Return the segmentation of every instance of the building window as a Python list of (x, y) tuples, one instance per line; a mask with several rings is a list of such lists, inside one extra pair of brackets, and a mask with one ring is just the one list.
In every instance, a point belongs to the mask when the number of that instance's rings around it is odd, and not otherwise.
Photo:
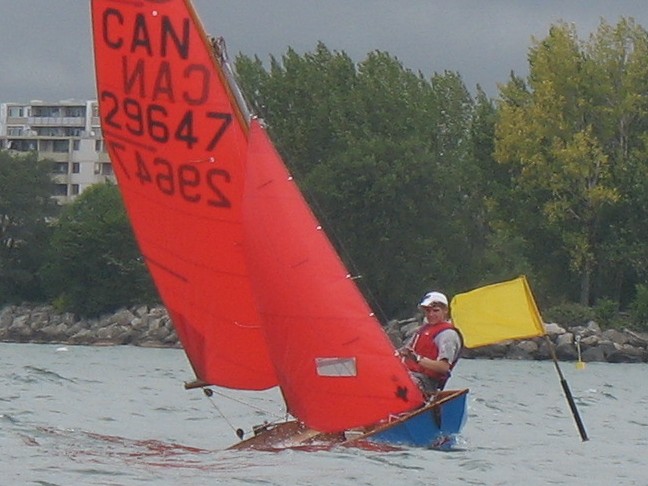
[(8, 112), (9, 117), (23, 117), (23, 107), (19, 107), (13, 106), (14, 107), (9, 107)]
[(95, 141), (95, 151), (98, 152), (103, 152), (103, 140), (99, 139), (98, 139), (96, 140)]
[(76, 162), (72, 164), (72, 173), (76, 174), (80, 173), (80, 163)]
[(58, 163), (54, 163), (53, 172), (55, 174), (67, 174), (68, 172), (68, 163), (66, 162), (56, 162)]
[(102, 163), (101, 168), (101, 174), (107, 176), (112, 176), (113, 174), (113, 169), (111, 163)]
[(55, 140), (53, 143), (53, 152), (63, 153), (69, 151), (69, 140)]
[(64, 116), (71, 117), (84, 117), (85, 115), (85, 107), (76, 106), (72, 107), (66, 107)]
[(34, 106), (33, 109), (33, 113), (35, 117), (61, 117), (61, 108), (57, 106)]
[(38, 136), (46, 136), (57, 137), (66, 136), (64, 128), (59, 127), (40, 127), (35, 129)]
[(79, 127), (67, 127), (64, 131), (64, 135), (67, 136), (74, 137), (78, 137), (82, 136), (83, 128)]
[(32, 140), (23, 140), (20, 139), (16, 140), (10, 140), (7, 145), (10, 149), (17, 151), (24, 152), (36, 150), (36, 141)]
[(70, 195), (75, 196), (79, 194), (79, 184), (72, 184), (71, 186), (71, 190)]
[(55, 184), (54, 189), (54, 195), (57, 196), (67, 196), (67, 185), (65, 184)]
[(73, 142), (73, 150), (75, 151), (79, 151), (80, 147), (80, 140), (76, 139), (74, 139)]

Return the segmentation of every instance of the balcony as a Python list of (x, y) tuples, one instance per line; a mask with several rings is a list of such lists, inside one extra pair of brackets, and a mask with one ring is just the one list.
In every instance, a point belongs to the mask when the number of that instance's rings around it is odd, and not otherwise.
[(14, 116), (8, 115), (7, 118), (7, 125), (27, 125), (28, 118), (25, 116)]
[(62, 117), (44, 116), (42, 117), (31, 117), (27, 118), (27, 125), (38, 126), (85, 126), (85, 117)]
[(53, 152), (49, 152), (39, 151), (39, 159), (46, 159), (51, 160), (55, 162), (69, 162), (69, 154), (67, 153)]

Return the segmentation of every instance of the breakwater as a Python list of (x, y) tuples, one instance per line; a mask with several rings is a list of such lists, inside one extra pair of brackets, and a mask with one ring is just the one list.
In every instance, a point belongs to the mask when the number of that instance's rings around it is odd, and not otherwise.
[(74, 314), (57, 312), (52, 306), (46, 305), (33, 306), (25, 305), (9, 305), (0, 310), (0, 341), (6, 342), (35, 343), (54, 343), (84, 345), (133, 345), (151, 347), (180, 347), (179, 341), (165, 308), (161, 306), (151, 307), (143, 305), (127, 309), (122, 309), (114, 313), (91, 319), (77, 318)]
[[(90, 319), (79, 318), (73, 314), (57, 312), (51, 305), (10, 305), (0, 309), (0, 341), (26, 343), (53, 343), (83, 345), (130, 345), (150, 347), (181, 347), (179, 341), (166, 310), (163, 306), (138, 306)], [(648, 362), (648, 335), (625, 329), (621, 330), (613, 329), (603, 330), (593, 321), (582, 326), (564, 327), (555, 323), (546, 323), (545, 328), (559, 360), (566, 361), (576, 361), (579, 357), (587, 363), (592, 361), (619, 363)], [(463, 358), (538, 360), (552, 359), (546, 337), (507, 342), (475, 349), (464, 349)], [(401, 346), (412, 334), (420, 324), (420, 316), (409, 319), (389, 322), (385, 329), (396, 347)]]
[[(548, 338), (540, 337), (525, 340), (509, 341), (473, 349), (464, 349), (462, 356), (466, 358), (534, 360), (544, 360), (551, 359), (549, 339), (559, 361), (578, 361), (580, 352), (580, 360), (587, 362), (633, 363), (648, 362), (648, 334), (635, 332), (627, 329), (620, 330), (610, 329), (603, 331), (596, 322), (591, 321), (582, 326), (564, 327), (555, 323), (544, 323)], [(387, 332), (394, 345), (399, 346), (406, 341), (421, 324), (420, 316), (400, 321), (391, 321), (387, 326)]]

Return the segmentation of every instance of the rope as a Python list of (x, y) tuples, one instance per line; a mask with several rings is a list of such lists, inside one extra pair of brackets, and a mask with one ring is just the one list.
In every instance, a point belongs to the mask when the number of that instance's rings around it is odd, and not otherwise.
[(218, 406), (213, 398), (212, 398), (214, 394), (245, 406), (251, 409), (264, 413), (273, 417), (277, 420), (281, 420), (286, 418), (263, 408), (256, 406), (244, 401), (227, 395), (220, 392), (215, 392), (210, 388), (204, 388), (203, 391), (205, 395), (209, 400), (213, 407), (235, 433), (242, 439), (244, 434), (242, 429), (235, 427), (232, 423)]
[(238, 435), (237, 429), (220, 409), (216, 404), (214, 400), (211, 399), (213, 392), (211, 389), (205, 388), (203, 391), (205, 395), (209, 400), (213, 407), (225, 421), (233, 431), (235, 431)]

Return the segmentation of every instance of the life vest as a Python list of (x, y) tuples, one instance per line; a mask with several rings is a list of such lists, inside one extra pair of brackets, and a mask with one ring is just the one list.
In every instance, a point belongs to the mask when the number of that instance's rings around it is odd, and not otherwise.
[[(463, 346), (463, 339), (461, 333), (450, 322), (442, 322), (433, 325), (428, 323), (421, 327), (417, 332), (412, 339), (413, 346), (412, 347), (415, 353), (423, 357), (435, 360), (438, 358), (439, 350), (435, 341), (436, 336), (442, 332), (450, 329), (457, 332)], [(450, 372), (454, 367), (458, 359), (453, 363), (449, 363), (450, 367), (448, 373), (444, 374), (425, 368), (418, 363), (412, 360), (406, 360), (406, 365), (410, 371), (421, 373), (426, 375), (442, 384), (450, 377)]]

